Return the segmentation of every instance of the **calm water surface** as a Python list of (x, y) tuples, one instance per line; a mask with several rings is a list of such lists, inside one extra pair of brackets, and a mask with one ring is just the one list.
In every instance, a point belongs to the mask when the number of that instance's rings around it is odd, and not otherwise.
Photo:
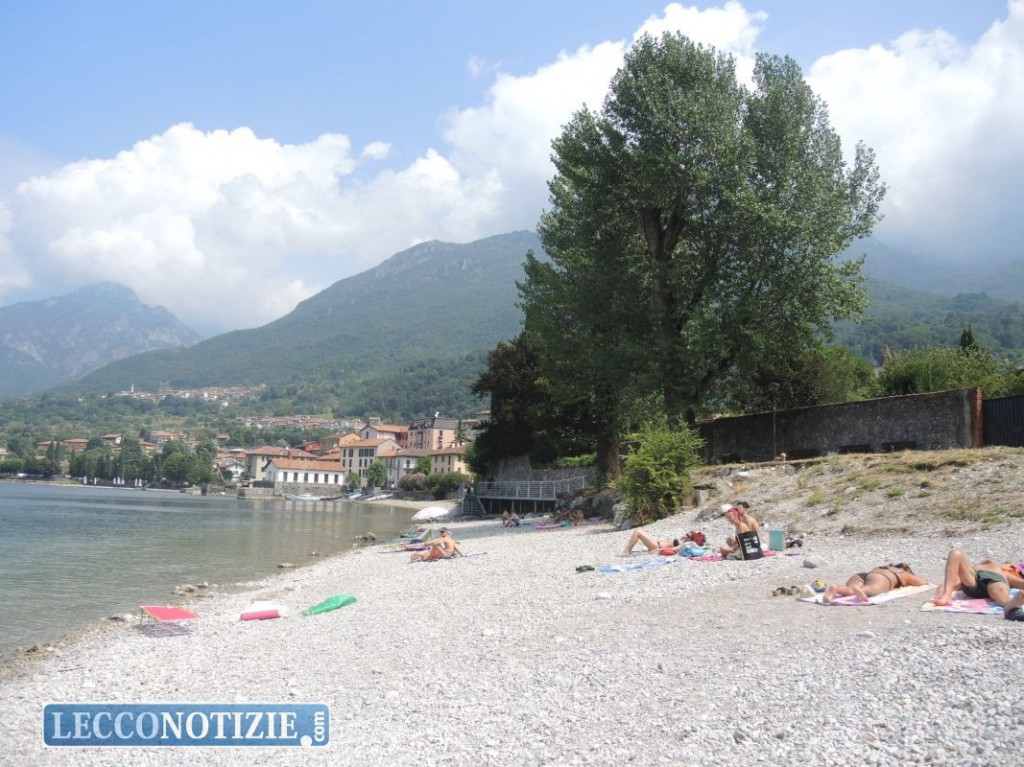
[(413, 511), (384, 505), (346, 502), (301, 503), (281, 499), (241, 500), (231, 496), (200, 497), (185, 494), (0, 482), (0, 657), (7, 656), (17, 647), (52, 641), (111, 615), (137, 611), (138, 605), (175, 603), (174, 586), (206, 581), (223, 585), (259, 578), (275, 572), (279, 562), (309, 563), (313, 551), (330, 554), (351, 549), (354, 537), (371, 530), (380, 538), (394, 537), (407, 527)]

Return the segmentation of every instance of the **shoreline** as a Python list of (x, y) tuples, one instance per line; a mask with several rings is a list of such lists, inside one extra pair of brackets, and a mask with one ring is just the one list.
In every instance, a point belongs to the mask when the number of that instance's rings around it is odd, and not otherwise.
[[(1008, 559), (1024, 531), (1021, 522), (953, 539), (945, 535), (811, 536), (796, 557), (777, 556), (754, 562), (686, 562), (622, 573), (576, 572), (576, 565), (606, 566), (656, 561), (654, 555), (615, 556), (629, 535), (603, 523), (546, 531), (530, 527), (502, 528), (500, 520), (448, 522), (466, 553), (486, 555), (410, 565), (407, 554), (382, 554), (383, 545), (368, 546), (262, 579), (241, 593), (218, 593), (191, 605), (200, 616), (195, 634), (157, 640), (126, 626), (105, 627), (46, 657), (26, 659), (20, 672), (0, 680), (0, 710), (13, 732), (4, 758), (17, 765), (103, 765), (123, 752), (104, 749), (45, 749), (38, 734), (43, 704), (74, 701), (325, 702), (331, 709), (331, 745), (319, 750), (275, 749), (268, 759), (275, 764), (612, 764), (679, 764), (680, 748), (696, 762), (711, 758), (734, 764), (983, 764), (1019, 754), (1021, 725), (1009, 702), (981, 717), (970, 700), (996, 702), (1005, 691), (1006, 661), (1024, 649), (1022, 625), (989, 616), (922, 613), (925, 594), (867, 608), (820, 607), (768, 594), (776, 584), (840, 580), (869, 563), (906, 558), (929, 580), (940, 578), (946, 549), (955, 541), (976, 560), (986, 553)], [(123, 756), (150, 764), (248, 764), (254, 755), (246, 749), (132, 749)], [(697, 510), (690, 510), (648, 528), (660, 538), (688, 529), (703, 529), (715, 545), (728, 533), (724, 521), (696, 522)], [(252, 600), (273, 599), (291, 610), (287, 619), (241, 622), (238, 615)], [(337, 593), (354, 593), (357, 604), (310, 618), (297, 617), (300, 610)], [(804, 568), (808, 556), (822, 560), (821, 568)]]
[[(115, 630), (125, 625), (124, 619), (132, 615), (112, 608), (105, 617), (99, 617), (101, 611), (92, 617), (85, 617), (75, 626), (64, 629), (41, 630), (29, 638), (22, 638), (16, 644), (0, 649), (0, 681), (24, 666), (67, 649), (94, 633)], [(167, 582), (150, 601), (155, 604), (192, 604), (200, 607), (218, 596), (245, 593), (266, 581), (280, 576), (287, 572), (297, 572), (314, 567), (324, 561), (323, 556), (315, 553), (310, 558), (288, 562), (289, 567), (282, 568), (279, 562), (268, 566), (263, 573), (243, 580), (227, 577), (208, 587), (196, 587), (192, 594), (177, 594), (173, 592), (181, 583)], [(424, 501), (384, 499), (370, 503), (379, 506), (393, 506), (400, 509), (411, 510), (437, 505), (451, 509), (457, 504), (453, 501)], [(56, 487), (86, 488), (94, 490), (118, 490), (123, 488), (100, 487), (63, 482), (13, 480), (11, 484), (29, 484)], [(325, 559), (348, 555), (366, 546), (354, 541), (349, 548), (329, 554)], [(179, 491), (161, 491), (174, 494)]]

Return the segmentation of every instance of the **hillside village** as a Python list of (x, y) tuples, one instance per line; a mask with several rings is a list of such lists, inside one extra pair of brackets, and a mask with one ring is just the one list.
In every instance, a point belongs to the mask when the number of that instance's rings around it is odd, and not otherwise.
[[(250, 491), (269, 490), (274, 493), (331, 491), (369, 487), (368, 469), (375, 462), (383, 463), (387, 470), (386, 488), (396, 488), (403, 478), (414, 473), (424, 458), (429, 459), (430, 474), (468, 473), (465, 457), (467, 444), (473, 441), (480, 423), (488, 415), (484, 412), (470, 419), (446, 417), (439, 414), (402, 425), (386, 424), (378, 417), (330, 420), (313, 416), (249, 417), (244, 419), (246, 425), (260, 429), (272, 427), (296, 427), (304, 429), (331, 429), (335, 433), (291, 447), (269, 445), (251, 449), (228, 446), (229, 434), (218, 434), (215, 438), (216, 450), (213, 467), (222, 479)], [(36, 442), (36, 459), (51, 458), (63, 474), (71, 475), (75, 457), (98, 444), (113, 456), (119, 456), (127, 438), (122, 433), (107, 433), (97, 440), (81, 437)], [(199, 443), (184, 431), (155, 430), (136, 442), (144, 457), (158, 456), (171, 441), (181, 443), (194, 453)], [(6, 458), (6, 448), (0, 447), (0, 462)]]

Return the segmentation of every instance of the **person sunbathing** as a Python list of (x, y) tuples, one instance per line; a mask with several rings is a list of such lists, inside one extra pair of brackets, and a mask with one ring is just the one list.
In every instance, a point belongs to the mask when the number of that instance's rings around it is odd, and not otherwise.
[(966, 596), (974, 599), (983, 598), (991, 600), (1004, 608), (1004, 617), (1011, 620), (1024, 621), (1024, 598), (1020, 595), (1011, 599), (1010, 588), (1024, 589), (1024, 578), (1010, 574), (991, 558), (987, 558), (976, 564), (971, 563), (960, 549), (952, 548), (947, 557), (943, 582), (932, 601), (936, 606), (948, 606), (952, 604), (954, 592), (962, 590)]
[(458, 541), (454, 539), (448, 529), (445, 528), (440, 531), (440, 537), (426, 543), (427, 548), (412, 554), (410, 562), (425, 561), (461, 556), (462, 553), (458, 545)]
[(903, 562), (877, 567), (867, 572), (860, 572), (853, 575), (847, 580), (845, 585), (829, 585), (824, 593), (823, 602), (830, 603), (837, 597), (856, 596), (859, 601), (866, 602), (870, 597), (879, 595), (904, 586), (919, 586), (928, 584), (928, 580), (913, 573), (911, 566)]
[(1015, 621), (1024, 621), (1024, 590), (1019, 590), (1017, 595), (1012, 598), (1004, 607), (1004, 618)]
[(582, 509), (575, 509), (570, 512), (570, 520), (572, 525), (579, 525), (584, 523), (584, 514)]
[(619, 556), (627, 556), (631, 553), (633, 548), (639, 543), (643, 544), (649, 552), (672, 549), (674, 554), (686, 543), (686, 538), (679, 538), (662, 540), (658, 540), (644, 530), (637, 528), (632, 534), (625, 548), (620, 552)]
[(749, 504), (743, 500), (726, 512), (726, 519), (734, 528), (735, 534), (727, 539), (725, 546), (720, 549), (721, 557), (728, 559), (735, 559), (740, 558), (738, 535), (748, 532), (753, 532), (760, 538), (760, 524), (749, 512)]

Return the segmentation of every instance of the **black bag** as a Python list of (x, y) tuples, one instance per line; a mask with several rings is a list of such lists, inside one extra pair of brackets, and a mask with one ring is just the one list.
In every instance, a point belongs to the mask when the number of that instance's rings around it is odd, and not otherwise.
[(764, 555), (759, 538), (756, 532), (751, 530), (737, 535), (737, 541), (739, 545), (740, 558), (744, 560), (753, 560), (762, 558)]

